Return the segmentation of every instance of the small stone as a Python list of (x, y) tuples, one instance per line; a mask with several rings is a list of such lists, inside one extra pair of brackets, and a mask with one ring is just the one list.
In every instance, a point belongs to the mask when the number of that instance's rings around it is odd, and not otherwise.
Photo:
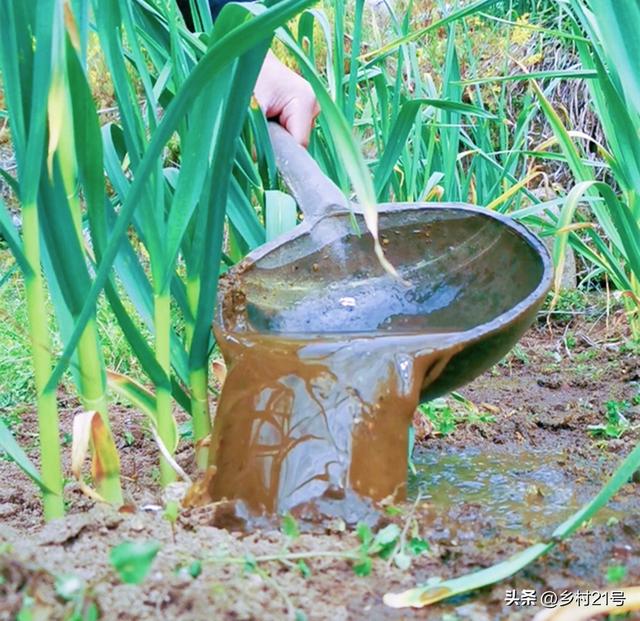
[(129, 525), (130, 529), (137, 532), (141, 532), (145, 527), (144, 523), (139, 519), (141, 518), (133, 517)]
[(562, 385), (562, 381), (560, 377), (555, 375), (550, 376), (542, 376), (537, 379), (537, 384), (542, 387), (554, 390), (559, 389)]

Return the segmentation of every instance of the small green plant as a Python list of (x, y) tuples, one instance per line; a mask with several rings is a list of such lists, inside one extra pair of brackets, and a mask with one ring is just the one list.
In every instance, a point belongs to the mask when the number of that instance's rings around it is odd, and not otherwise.
[[(410, 568), (413, 558), (429, 551), (430, 548), (428, 542), (419, 536), (417, 523), (413, 518), (413, 513), (408, 516), (403, 529), (393, 522), (380, 530), (374, 535), (369, 526), (363, 523), (358, 524), (356, 532), (361, 544), (358, 552), (360, 557), (353, 563), (353, 572), (359, 576), (368, 576), (371, 572), (374, 558), (378, 557), (396, 565), (399, 569), (406, 570)], [(413, 528), (409, 537), (409, 527)]]
[(312, 572), (308, 564), (303, 559), (299, 559), (297, 563), (297, 566), (301, 574), (305, 579), (311, 577), (312, 573)]
[(445, 399), (437, 399), (430, 402), (422, 404), (418, 408), (421, 414), (427, 418), (432, 423), (437, 434), (444, 436), (449, 434), (455, 430), (457, 424), (456, 415)]
[(186, 565), (181, 565), (176, 569), (176, 573), (181, 576), (188, 576), (194, 579), (198, 578), (202, 572), (202, 562), (199, 560), (195, 560), (190, 563)]
[(401, 533), (400, 527), (396, 524), (389, 524), (374, 535), (370, 527), (364, 523), (359, 523), (356, 530), (357, 535), (361, 543), (359, 551), (360, 557), (353, 565), (353, 570), (356, 575), (361, 576), (367, 576), (371, 573), (374, 557), (378, 556), (384, 559), (389, 558), (395, 549), (399, 541)]
[(522, 364), (525, 365), (529, 364), (530, 360), (526, 350), (520, 344), (516, 344), (510, 352), (509, 357), (516, 360)]
[(567, 349), (571, 350), (575, 348), (577, 344), (577, 339), (575, 335), (570, 331), (569, 330), (564, 338), (564, 342)]
[(152, 563), (160, 549), (160, 544), (155, 541), (130, 541), (117, 545), (111, 549), (109, 557), (111, 563), (122, 581), (127, 584), (141, 584), (149, 573)]
[(627, 567), (624, 565), (612, 565), (607, 567), (606, 574), (606, 581), (612, 584), (616, 584), (620, 583), (624, 580), (627, 575), (628, 571)]
[(615, 439), (620, 438), (628, 429), (630, 424), (624, 413), (631, 407), (628, 401), (620, 401), (610, 400), (605, 403), (605, 413), (606, 423), (595, 425), (591, 425), (587, 428), (593, 435), (610, 439)]
[(100, 616), (98, 608), (95, 602), (88, 594), (88, 588), (85, 582), (77, 576), (70, 575), (57, 576), (55, 582), (55, 589), (58, 596), (72, 605), (72, 609), (69, 615), (65, 617), (65, 621), (97, 621)]
[(169, 501), (166, 505), (163, 514), (163, 518), (169, 522), (171, 528), (173, 540), (175, 544), (176, 524), (179, 516), (179, 512), (180, 508), (179, 503), (175, 501)]
[(583, 291), (579, 289), (561, 289), (555, 296), (551, 292), (546, 299), (542, 311), (552, 312), (556, 319), (564, 316), (571, 317), (575, 314), (585, 312), (590, 308), (590, 301), (588, 295)]
[(640, 355), (640, 340), (629, 340), (621, 345), (621, 350), (623, 353), (627, 353), (635, 355)]
[(17, 408), (7, 412), (0, 412), (0, 420), (10, 431), (15, 432), (21, 423), (21, 418), (19, 410)]
[(495, 418), (492, 414), (480, 411), (477, 406), (467, 399), (456, 393), (451, 394), (451, 402), (445, 398), (441, 398), (422, 404), (418, 407), (418, 411), (432, 423), (432, 424), (437, 435), (445, 436), (453, 432), (459, 424), (483, 424), (495, 422)]
[(283, 517), (281, 525), (281, 530), (284, 535), (291, 541), (292, 541), (300, 537), (300, 529), (298, 523), (294, 517), (290, 513), (286, 513)]

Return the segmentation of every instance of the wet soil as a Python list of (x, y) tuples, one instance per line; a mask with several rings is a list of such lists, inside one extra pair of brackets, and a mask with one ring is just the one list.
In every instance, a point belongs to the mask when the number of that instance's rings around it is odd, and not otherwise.
[[(401, 590), (437, 577), (451, 577), (489, 566), (541, 539), (593, 494), (640, 438), (640, 407), (631, 403), (640, 390), (640, 356), (627, 348), (619, 316), (609, 323), (576, 321), (531, 329), (508, 358), (461, 391), (491, 423), (456, 408), (458, 423), (454, 431), (442, 437), (437, 426), (420, 419), (415, 457), (417, 475), (410, 477), (410, 495), (421, 494), (411, 520), (412, 502), (398, 506), (389, 519), (429, 542), (430, 550), (414, 558), (410, 569), (404, 571), (382, 559), (374, 559), (371, 576), (359, 577), (346, 557), (359, 546), (358, 538), (338, 521), (328, 524), (325, 532), (304, 534), (292, 541), (273, 527), (245, 534), (216, 527), (221, 508), (204, 507), (182, 511), (174, 528), (163, 516), (164, 499), (157, 482), (157, 452), (141, 418), (134, 410), (113, 406), (113, 425), (121, 455), (125, 495), (133, 513), (117, 513), (86, 499), (72, 483), (67, 487), (68, 518), (43, 526), (38, 497), (29, 481), (10, 463), (0, 459), (0, 619), (14, 619), (28, 597), (39, 619), (67, 619), (71, 609), (55, 592), (55, 578), (73, 573), (87, 584), (86, 600), (95, 602), (103, 619), (402, 619), (530, 619), (533, 609), (505, 606), (505, 595), (508, 589), (565, 590), (605, 588), (608, 567), (625, 566), (627, 574), (616, 587), (640, 583), (640, 496), (637, 482), (626, 485), (606, 510), (549, 555), (503, 583), (470, 596), (419, 611), (391, 610), (382, 603), (383, 593)], [(157, 540), (162, 547), (145, 582), (139, 586), (122, 584), (109, 563), (109, 549), (125, 540)], [(608, 402), (615, 402), (631, 425), (620, 439), (595, 438), (586, 428), (604, 423)], [(34, 446), (35, 416), (28, 411), (15, 430), (21, 443)], [(182, 442), (176, 460), (193, 475), (195, 458), (187, 442)], [(62, 395), (63, 431), (68, 434), (77, 404)], [(305, 578), (296, 562), (283, 555), (301, 552), (312, 574)], [(197, 560), (202, 562), (202, 571), (196, 578), (181, 570)], [(275, 556), (283, 559), (261, 563), (255, 572), (252, 557)]]

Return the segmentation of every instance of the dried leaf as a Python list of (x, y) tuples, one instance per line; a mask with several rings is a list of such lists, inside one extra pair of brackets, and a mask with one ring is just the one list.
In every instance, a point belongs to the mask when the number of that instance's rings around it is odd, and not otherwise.
[(93, 450), (91, 471), (94, 483), (97, 487), (107, 478), (118, 475), (120, 465), (118, 453), (110, 431), (103, 421), (101, 415), (96, 411), (88, 411), (76, 415), (73, 422), (71, 470), (83, 493), (96, 500), (106, 502), (100, 494), (83, 481), (82, 470), (91, 444)]

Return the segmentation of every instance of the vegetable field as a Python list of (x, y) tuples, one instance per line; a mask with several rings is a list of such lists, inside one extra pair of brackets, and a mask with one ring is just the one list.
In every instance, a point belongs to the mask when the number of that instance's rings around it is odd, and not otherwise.
[[(286, 0), (227, 4), (217, 16), (206, 0), (189, 0), (186, 16), (175, 0), (0, 0), (0, 610), (1, 619), (400, 619), (578, 619), (577, 613), (640, 615), (640, 495), (640, 60), (637, 43), (640, 9), (634, 0)], [(244, 514), (230, 501), (211, 502), (206, 489), (216, 472), (213, 421), (227, 370), (212, 328), (221, 278), (243, 271), (245, 256), (304, 222), (270, 142), (268, 122), (254, 89), (269, 51), (308, 83), (320, 108), (307, 150), (344, 196), (360, 204), (363, 226), (358, 234), (372, 238), (371, 263), (394, 277), (385, 235), (379, 234), (378, 203), (465, 203), (510, 217), (543, 239), (555, 266), (554, 284), (531, 329), (504, 359), (466, 387), (417, 407), (410, 435), (407, 498), (376, 503), (375, 519), (310, 520), (304, 511), (257, 517)], [(579, 601), (578, 590), (602, 595), (602, 601)]]

